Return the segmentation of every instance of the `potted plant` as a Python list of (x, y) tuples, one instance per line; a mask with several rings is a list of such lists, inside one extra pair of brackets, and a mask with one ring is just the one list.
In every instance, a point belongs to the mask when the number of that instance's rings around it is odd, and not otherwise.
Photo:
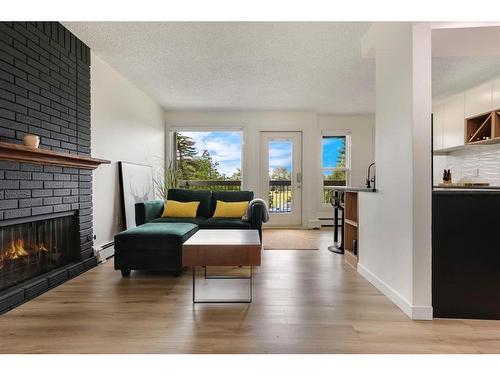
[(161, 170), (157, 177), (153, 179), (155, 191), (155, 195), (159, 198), (165, 201), (167, 200), (167, 196), (168, 190), (177, 187), (180, 174), (178, 169), (175, 165), (173, 161), (169, 161)]

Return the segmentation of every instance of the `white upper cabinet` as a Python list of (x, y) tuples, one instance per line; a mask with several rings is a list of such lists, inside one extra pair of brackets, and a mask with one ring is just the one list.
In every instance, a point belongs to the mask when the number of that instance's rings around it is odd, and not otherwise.
[(465, 116), (466, 118), (478, 115), (493, 110), (492, 101), (492, 89), (493, 85), (491, 81), (471, 89), (465, 92)]
[(443, 140), (444, 110), (444, 106), (445, 105), (441, 104), (434, 107), (433, 114), (433, 150), (439, 150), (443, 148)]
[(443, 148), (455, 147), (464, 145), (464, 105), (465, 95), (463, 94), (456, 95), (452, 97), (443, 104), (444, 108), (443, 129)]
[(492, 91), (492, 110), (500, 109), (500, 78), (499, 78), (494, 81), (493, 80)]

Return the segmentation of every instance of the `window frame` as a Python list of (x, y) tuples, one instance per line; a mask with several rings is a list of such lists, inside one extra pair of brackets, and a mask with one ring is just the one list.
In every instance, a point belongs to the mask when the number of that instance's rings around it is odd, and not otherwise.
[[(346, 176), (346, 186), (350, 185), (352, 171), (351, 160), (352, 141), (351, 136), (351, 130), (322, 130), (320, 137), (320, 169), (321, 183), (319, 197), (321, 206), (326, 207), (330, 206), (330, 202), (324, 202), (324, 180), (324, 172), (345, 172)], [(345, 137), (345, 145), (346, 149), (345, 156), (345, 167), (323, 167), (323, 151), (324, 153), (323, 139), (326, 137)]]

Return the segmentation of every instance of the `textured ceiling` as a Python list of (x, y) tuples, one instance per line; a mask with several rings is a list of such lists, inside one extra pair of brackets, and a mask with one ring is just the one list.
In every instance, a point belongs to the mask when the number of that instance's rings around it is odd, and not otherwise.
[(500, 56), (468, 56), (462, 57), (452, 56), (450, 57), (433, 57), (432, 68), (433, 82), (432, 86), (433, 90), (433, 97), (445, 97), (451, 94), (457, 93), (478, 84), (500, 75)]
[(186, 22), (65, 22), (66, 26), (93, 49), (95, 53), (154, 98), (166, 109), (251, 110), (311, 110), (336, 113), (364, 113), (374, 111), (374, 61), (361, 59), (360, 39), (369, 27), (369, 23), (334, 22), (330, 23), (284, 23), (274, 22), (224, 23)]
[[(361, 38), (371, 25), (366, 22), (309, 22), (301, 23), (257, 22), (65, 22), (65, 26), (91, 47), (93, 51), (131, 81), (150, 95), (166, 109), (229, 110), (310, 110), (325, 113), (373, 113), (375, 108), (375, 60), (361, 58)], [(442, 96), (460, 91), (500, 74), (500, 56), (462, 57), (433, 57), (433, 97)]]

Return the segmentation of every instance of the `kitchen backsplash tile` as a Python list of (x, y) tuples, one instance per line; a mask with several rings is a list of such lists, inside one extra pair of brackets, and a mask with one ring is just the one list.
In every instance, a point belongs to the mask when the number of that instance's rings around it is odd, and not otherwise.
[(442, 169), (451, 169), (453, 181), (457, 182), (463, 178), (472, 179), (488, 182), (493, 186), (500, 186), (500, 144), (495, 144), (491, 145), (485, 145), (470, 147), (463, 150), (452, 152), (445, 156), (434, 156), (434, 184), (441, 182)]

